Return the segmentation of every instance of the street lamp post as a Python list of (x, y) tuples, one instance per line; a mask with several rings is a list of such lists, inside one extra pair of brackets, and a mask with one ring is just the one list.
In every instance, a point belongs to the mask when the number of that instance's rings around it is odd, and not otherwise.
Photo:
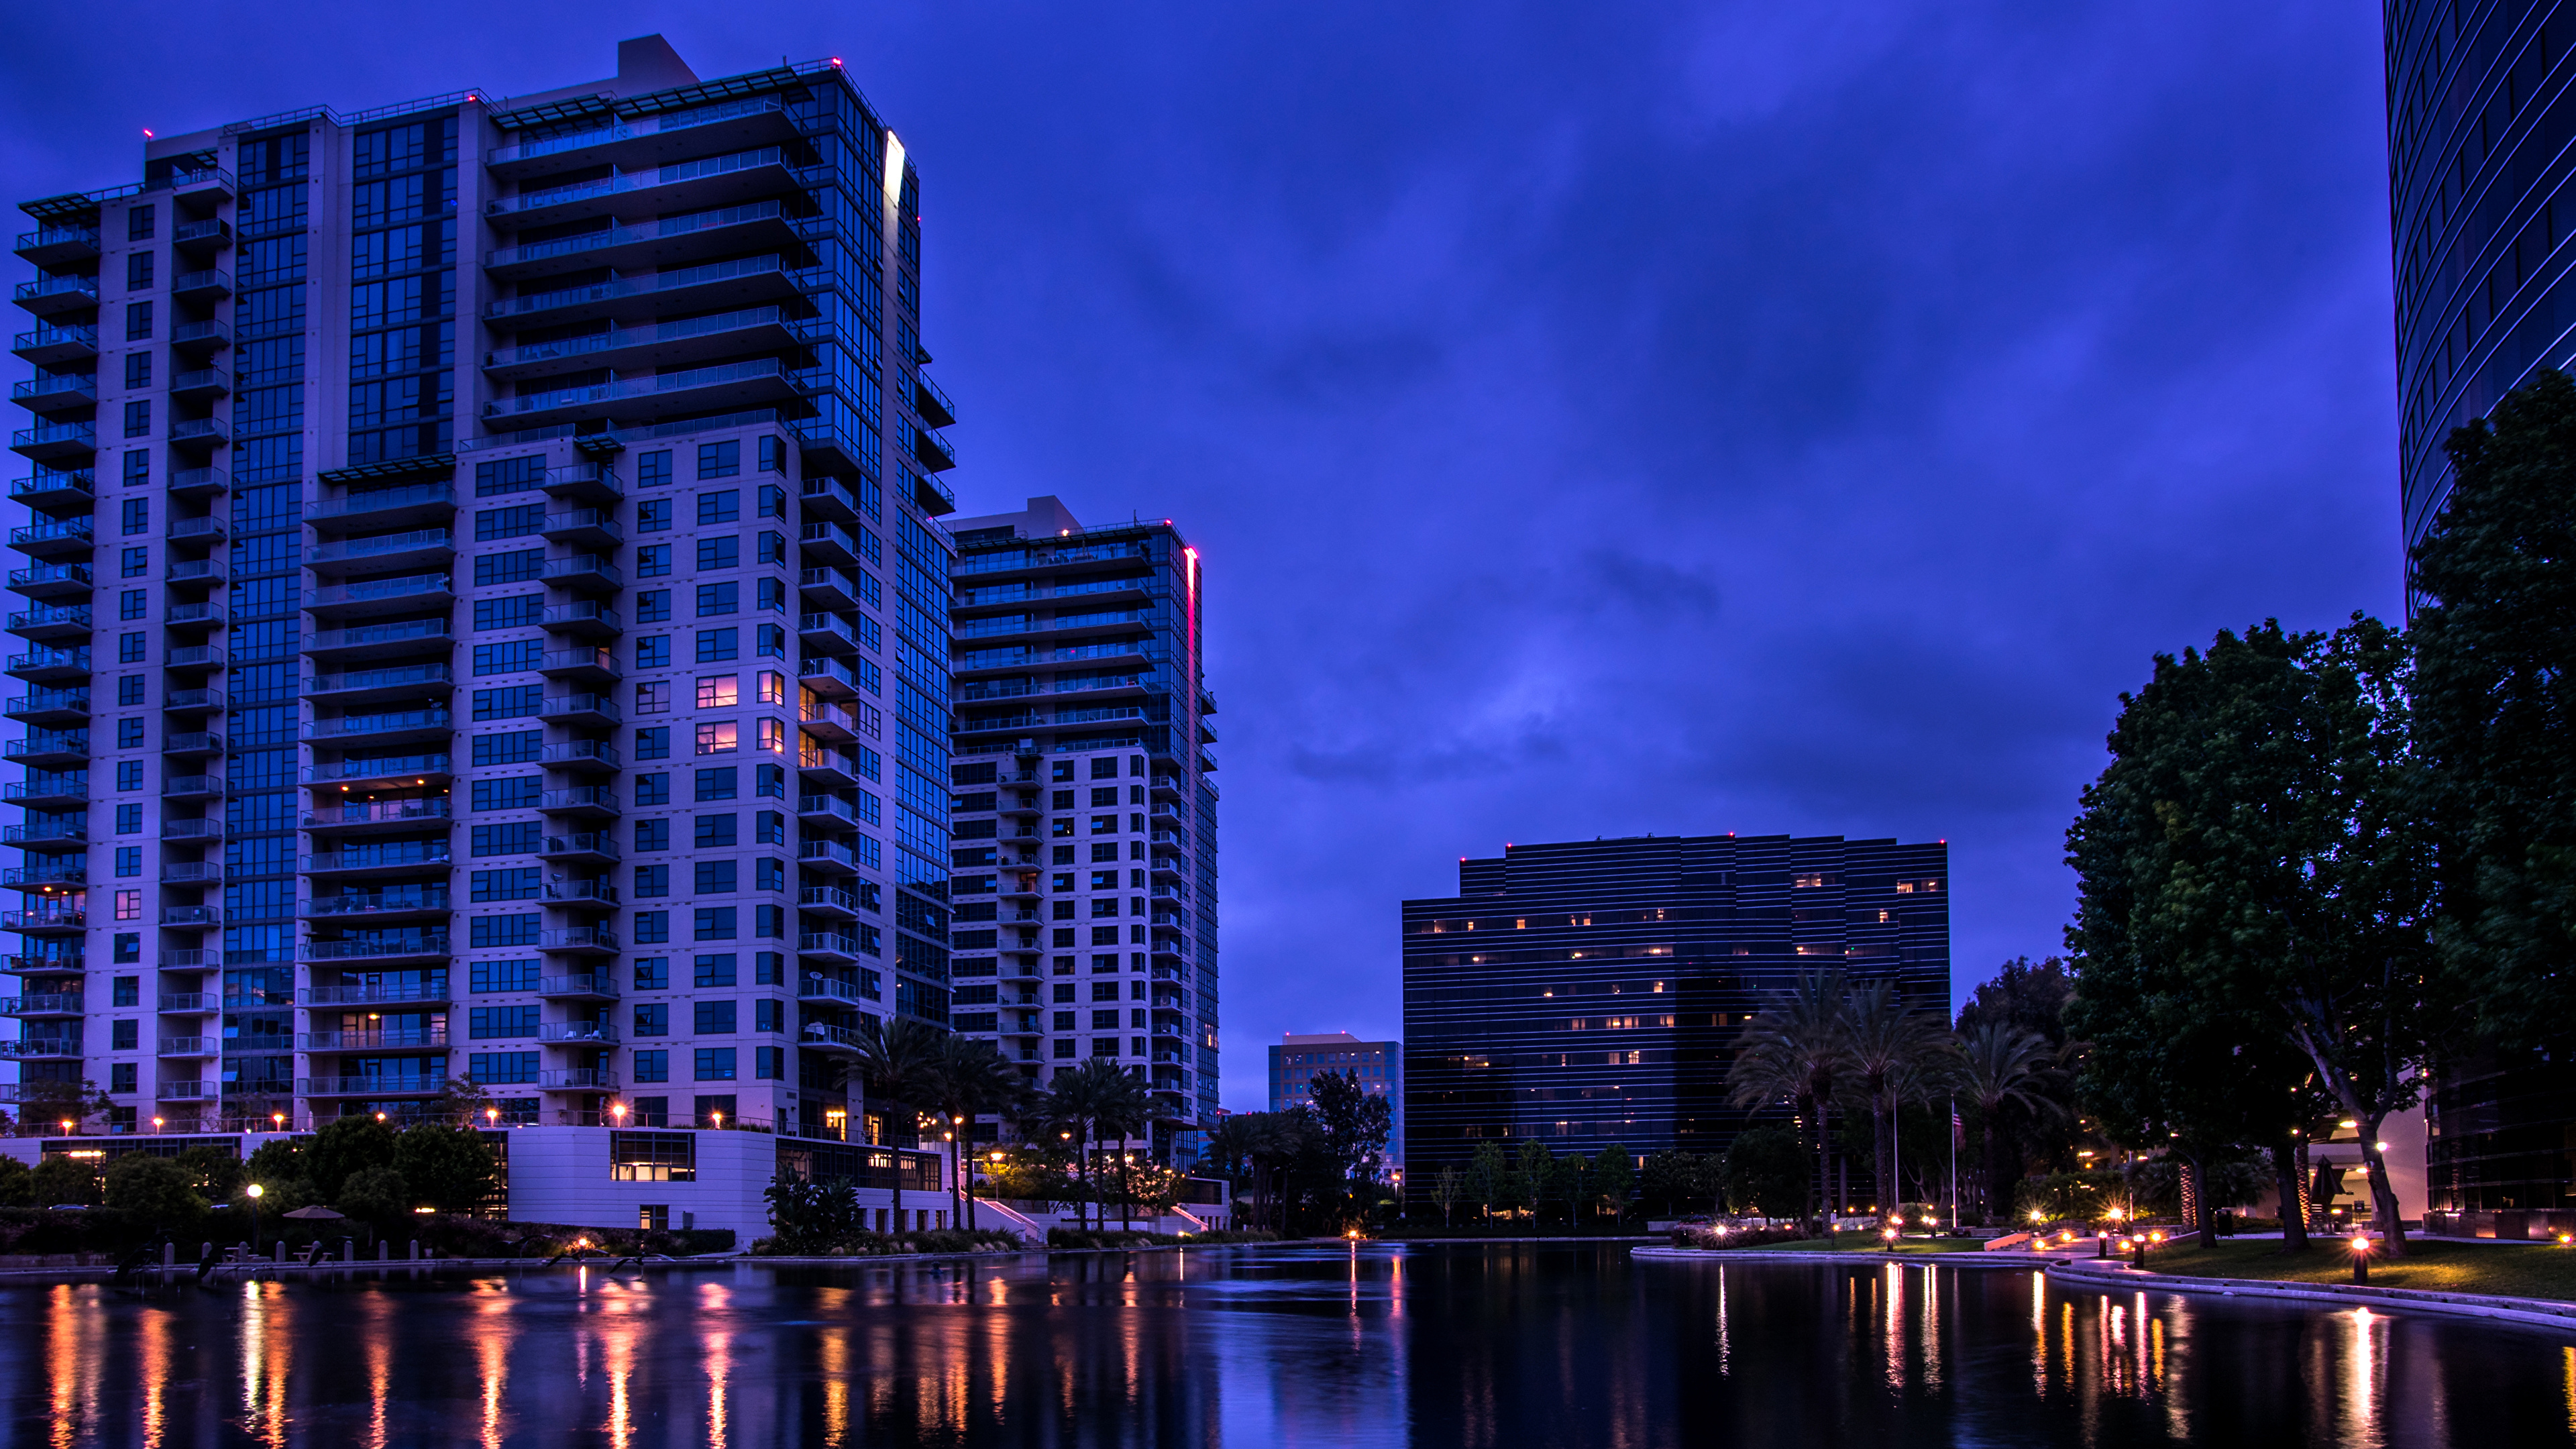
[(254, 1257), (258, 1256), (259, 1248), (259, 1212), (260, 1200), (265, 1193), (261, 1184), (251, 1183), (243, 1190), (250, 1201), (252, 1222), (252, 1253)]
[(2365, 1285), (2368, 1281), (2368, 1261), (2373, 1245), (2365, 1232), (2356, 1231), (2349, 1244), (2352, 1255), (2352, 1282)]

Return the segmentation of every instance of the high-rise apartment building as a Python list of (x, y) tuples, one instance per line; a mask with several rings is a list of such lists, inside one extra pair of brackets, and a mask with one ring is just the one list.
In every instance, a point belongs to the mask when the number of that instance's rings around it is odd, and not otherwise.
[(947, 401), (920, 368), (918, 177), (836, 60), (703, 80), (655, 36), (620, 44), (615, 77), (514, 98), (477, 88), (347, 115), (312, 107), (148, 142), (137, 181), (25, 203), (21, 407), (16, 504), (11, 720), (13, 889), (16, 1096), (50, 1101), (94, 1081), (111, 1131), (302, 1127), (350, 1113), (419, 1116), (451, 1078), (473, 1078), (497, 1122), (765, 1128), (785, 1139), (908, 1139), (909, 1123), (867, 1124), (840, 1072), (864, 1014), (948, 1022), (949, 590)]
[(1539, 1138), (1560, 1151), (1723, 1151), (1751, 1115), (1726, 1100), (1733, 1041), (1748, 1018), (1802, 973), (1834, 968), (1855, 981), (1893, 980), (1904, 1001), (1947, 1018), (1950, 984), (1947, 844), (1816, 837), (1642, 837), (1508, 847), (1500, 857), (1460, 860), (1458, 896), (1405, 901), (1402, 925), (1405, 995), (1407, 1170), (1417, 1184), (1446, 1167), (1464, 1167), (1483, 1140)]
[[(2384, 7), (2404, 534), (2409, 551), (2422, 542), (2450, 494), (2451, 475), (2443, 446), (2453, 428), (2482, 416), (2541, 367), (2576, 368), (2576, 147), (2576, 3), (2554, 0), (2483, 6), (2392, 0)], [(2446, 1060), (2426, 1105), (2428, 1164), (2427, 1223), (2437, 1231), (2518, 1233), (2519, 1226), (2473, 1226), (2466, 1214), (2537, 1213), (2576, 1211), (2576, 1070), (2564, 1055), (2480, 1051)]]
[(1114, 1061), (1147, 1077), (1156, 1107), (1151, 1143), (1158, 1159), (1195, 1159), (1198, 1125), (1216, 1118), (1218, 989), (1216, 819), (1211, 698), (1201, 677), (1201, 572), (1197, 553), (1168, 521), (1085, 527), (1054, 497), (1036, 497), (1022, 513), (953, 519), (956, 707), (953, 865), (955, 1030), (993, 1040), (1037, 1082), (1086, 1058)]
[(1282, 1042), (1268, 1047), (1268, 1109), (1276, 1114), (1312, 1101), (1311, 1085), (1317, 1076), (1328, 1073), (1348, 1074), (1369, 1094), (1386, 1098), (1391, 1112), (1391, 1130), (1383, 1160), (1386, 1168), (1400, 1181), (1404, 1160), (1402, 1107), (1403, 1059), (1401, 1042), (1367, 1041), (1345, 1032), (1314, 1034), (1285, 1033)]

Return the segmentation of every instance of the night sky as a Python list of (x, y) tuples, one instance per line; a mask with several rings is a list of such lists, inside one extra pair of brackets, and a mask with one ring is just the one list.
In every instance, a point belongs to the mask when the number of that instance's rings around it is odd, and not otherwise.
[(2056, 951), (2073, 894), (2061, 837), (2117, 706), (2159, 652), (2274, 614), (2300, 628), (2400, 607), (2380, 23), (2373, 7), (2228, 5), (1040, 5), (950, 4), (26, 4), (0, 7), (0, 165), (11, 201), (135, 178), (141, 139), (321, 102), (347, 110), (472, 86), (519, 94), (609, 75), (615, 39), (660, 29), (704, 76), (840, 55), (924, 173), (925, 341), (961, 410), (953, 484), (970, 515), (1053, 492), (1083, 518), (1172, 517), (1202, 550), (1220, 746), (1225, 1105), (1261, 1106), (1264, 1045), (1286, 1030), (1399, 1033), (1398, 900), (1455, 891), (1455, 860), (1521, 841), (1736, 830), (1949, 840), (1959, 994), (2008, 956)]

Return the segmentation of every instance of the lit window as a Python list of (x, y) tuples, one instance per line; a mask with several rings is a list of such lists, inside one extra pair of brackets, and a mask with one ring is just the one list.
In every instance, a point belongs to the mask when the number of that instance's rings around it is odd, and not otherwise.
[(115, 891), (114, 908), (114, 919), (121, 921), (140, 920), (142, 894), (140, 890), (127, 889)]
[(669, 687), (666, 681), (638, 682), (636, 689), (636, 713), (643, 714), (668, 711), (669, 705)]
[(696, 684), (696, 709), (732, 708), (738, 704), (738, 675), (700, 677)]
[(757, 703), (771, 705), (787, 703), (787, 678), (782, 672), (763, 670), (756, 674)]
[(775, 754), (784, 754), (786, 749), (786, 731), (783, 721), (765, 718), (758, 721), (758, 746), (763, 751)]
[(700, 755), (735, 752), (738, 748), (738, 723), (730, 721), (701, 723), (696, 726), (696, 753)]

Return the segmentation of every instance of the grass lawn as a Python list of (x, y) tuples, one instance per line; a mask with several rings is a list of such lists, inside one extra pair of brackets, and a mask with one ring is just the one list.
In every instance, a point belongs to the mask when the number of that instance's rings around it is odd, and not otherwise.
[[(2576, 1251), (2545, 1244), (2468, 1244), (2410, 1237), (2403, 1247), (2407, 1257), (2393, 1262), (2375, 1252), (2368, 1276), (2371, 1286), (2576, 1301)], [(2346, 1284), (2351, 1281), (2350, 1254), (2341, 1239), (2317, 1239), (2304, 1254), (2285, 1255), (2278, 1240), (2222, 1240), (2215, 1249), (2173, 1245), (2149, 1254), (2150, 1270), (2185, 1275)]]

